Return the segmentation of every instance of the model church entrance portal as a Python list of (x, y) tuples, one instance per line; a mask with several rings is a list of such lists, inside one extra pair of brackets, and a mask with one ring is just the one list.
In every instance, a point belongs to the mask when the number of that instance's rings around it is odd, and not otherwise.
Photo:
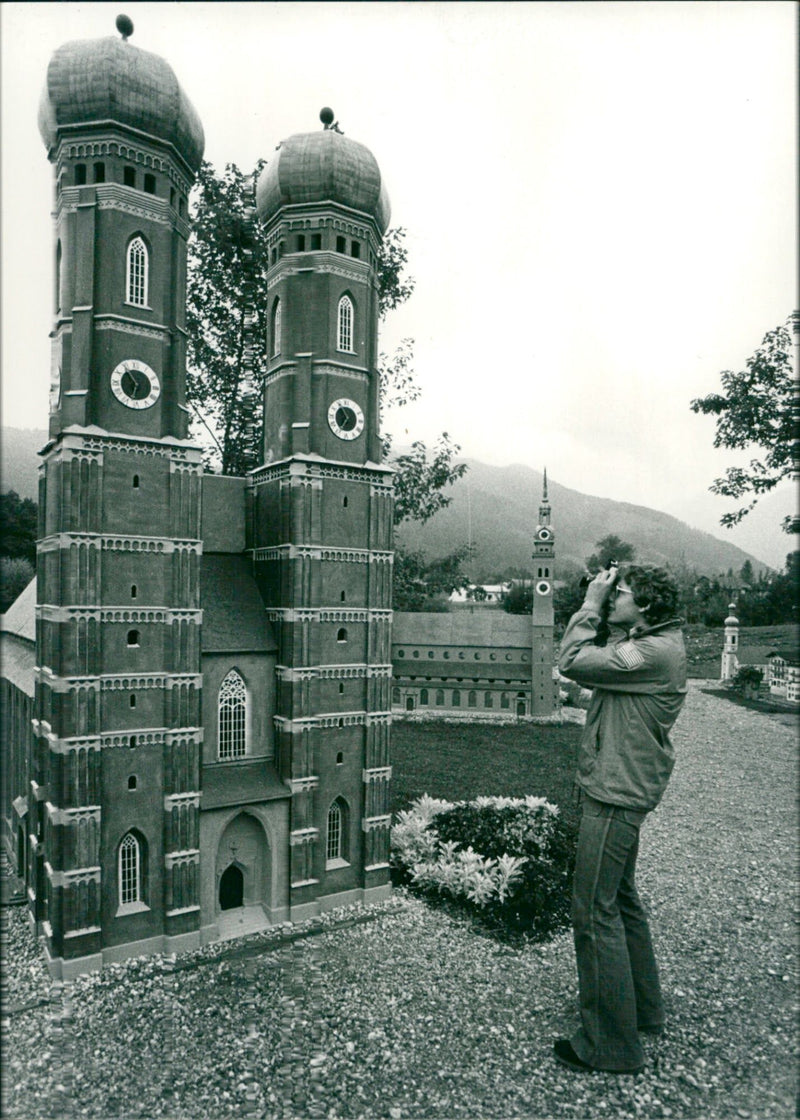
[(221, 910), (237, 908), (243, 906), (244, 894), (244, 877), (242, 871), (236, 864), (231, 864), (221, 876), (219, 890), (219, 904)]

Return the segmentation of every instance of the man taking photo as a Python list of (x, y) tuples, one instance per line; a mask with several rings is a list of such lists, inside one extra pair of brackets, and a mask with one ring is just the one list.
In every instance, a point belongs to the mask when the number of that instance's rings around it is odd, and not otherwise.
[[(589, 582), (584, 603), (569, 622), (561, 644), (559, 667), (563, 675), (593, 691), (580, 746), (576, 780), (582, 800), (571, 914), (578, 971), (581, 1026), (572, 1038), (555, 1041), (554, 1058), (576, 1071), (640, 1072), (645, 1062), (639, 1032), (661, 1032), (664, 1022), (664, 1008), (648, 922), (634, 884), (641, 823), (662, 798), (674, 764), (674, 751), (668, 735), (686, 698), (686, 657), (679, 619), (675, 618), (678, 590), (665, 569), (630, 566), (622, 575), (614, 565)], [(603, 622), (611, 628), (607, 642), (602, 643)]]

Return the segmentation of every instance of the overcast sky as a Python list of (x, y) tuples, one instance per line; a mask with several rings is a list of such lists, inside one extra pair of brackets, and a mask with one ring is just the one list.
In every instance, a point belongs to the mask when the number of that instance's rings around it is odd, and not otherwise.
[[(707, 493), (707, 486), (733, 459), (712, 448), (714, 421), (691, 413), (689, 399), (718, 389), (721, 369), (740, 369), (768, 330), (784, 322), (796, 304), (796, 10), (793, 2), (463, 3), (2, 3), (3, 424), (24, 427), (46, 426), (52, 289), (51, 171), (35, 122), (49, 56), (63, 41), (115, 34), (114, 17), (124, 9), (135, 22), (133, 44), (166, 57), (198, 111), (206, 133), (206, 158), (219, 167), (230, 161), (248, 170), (288, 134), (316, 129), (321, 106), (331, 105), (345, 133), (369, 146), (380, 164), (392, 203), (392, 225), (405, 226), (416, 293), (383, 327), (382, 349), (413, 336), (421, 401), (387, 419), (396, 441), (450, 433), (466, 455), (499, 465), (525, 463), (578, 490), (659, 508), (751, 549), (715, 525), (729, 503)], [(776, 529), (757, 556), (783, 555), (788, 540)]]

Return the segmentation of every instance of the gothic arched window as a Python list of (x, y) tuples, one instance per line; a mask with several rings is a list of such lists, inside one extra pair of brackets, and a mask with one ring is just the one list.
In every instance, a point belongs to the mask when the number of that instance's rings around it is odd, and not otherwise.
[(246, 734), (247, 696), (245, 682), (236, 669), (231, 669), (223, 680), (218, 693), (218, 756), (221, 761), (244, 757), (246, 753)]
[(342, 799), (338, 799), (330, 805), (327, 816), (326, 841), (326, 865), (346, 863), (346, 821), (347, 813), (346, 806)]
[(130, 832), (123, 838), (118, 851), (118, 893), (120, 906), (142, 902), (142, 854), (140, 842), (134, 833)]
[(339, 300), (337, 319), (337, 351), (353, 352), (353, 305), (349, 296), (345, 295)]
[(149, 257), (147, 248), (142, 237), (137, 235), (129, 242), (126, 258), (126, 302), (132, 305), (146, 307), (148, 302), (149, 262)]
[(281, 351), (281, 300), (277, 298), (273, 306), (272, 317), (272, 324), (271, 356), (277, 356)]

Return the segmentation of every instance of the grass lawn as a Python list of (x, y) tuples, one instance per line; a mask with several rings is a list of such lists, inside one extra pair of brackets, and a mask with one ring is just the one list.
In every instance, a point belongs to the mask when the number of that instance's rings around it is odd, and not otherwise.
[(428, 723), (396, 720), (392, 729), (392, 812), (408, 808), (411, 801), (424, 794), (453, 801), (466, 800), (479, 796), (544, 796), (559, 807), (567, 823), (578, 820), (572, 789), (577, 750), (582, 728), (575, 724), (554, 725), (525, 723), (504, 725), (432, 722)]

